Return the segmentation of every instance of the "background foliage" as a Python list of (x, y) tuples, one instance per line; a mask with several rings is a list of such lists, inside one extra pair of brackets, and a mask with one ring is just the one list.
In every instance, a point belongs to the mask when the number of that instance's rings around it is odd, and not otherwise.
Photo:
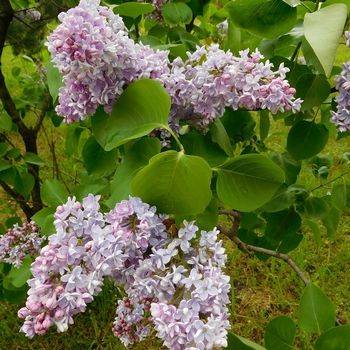
[[(56, 25), (57, 13), (75, 5), (75, 1), (18, 1), (0, 3), (0, 43), (1, 63), (0, 86), (0, 172), (2, 233), (17, 221), (33, 218), (40, 226), (43, 234), (52, 234), (53, 211), (72, 194), (80, 199), (89, 193), (101, 194), (106, 209), (132, 193), (178, 219), (196, 219), (204, 229), (220, 224), (224, 233), (230, 223), (219, 209), (239, 212), (239, 225), (225, 237), (229, 258), (228, 273), (231, 277), (233, 292), (231, 310), (232, 331), (229, 349), (260, 349), (256, 342), (268, 349), (298, 349), (335, 350), (350, 349), (350, 310), (348, 305), (350, 252), (348, 217), (350, 204), (349, 169), (350, 153), (348, 133), (339, 133), (330, 121), (331, 111), (336, 109), (334, 79), (339, 72), (341, 63), (350, 59), (350, 49), (345, 48), (343, 32), (347, 27), (348, 1), (249, 0), (169, 2), (162, 7), (160, 22), (148, 15), (154, 10), (151, 4), (110, 1), (115, 11), (123, 17), (133, 37), (156, 48), (170, 49), (172, 57), (184, 57), (187, 50), (194, 50), (196, 45), (215, 42), (237, 54), (241, 49), (258, 47), (265, 56), (277, 65), (282, 62), (291, 69), (287, 77), (304, 102), (299, 114), (240, 111), (227, 110), (205, 135), (195, 130), (180, 133), (178, 140), (172, 140), (172, 150), (163, 149), (158, 139), (147, 136), (154, 128), (162, 127), (170, 131), (167, 121), (171, 103), (163, 88), (153, 81), (142, 80), (130, 85), (118, 101), (110, 118), (101, 109), (91, 118), (79, 123), (64, 126), (54, 110), (61, 78), (51, 64), (44, 44), (46, 36)], [(17, 333), (16, 307), (23, 302), (27, 288), (25, 283), (30, 275), (29, 260), (18, 270), (4, 264), (0, 265), (0, 315), (1, 345), (8, 348), (73, 348), (113, 348), (120, 346), (109, 330), (114, 311), (113, 286), (108, 285), (86, 315), (80, 315), (67, 335), (52, 335), (29, 342)], [(299, 278), (282, 260), (289, 252), (300, 268)], [(228, 19), (228, 32), (223, 35), (216, 25)], [(28, 12), (31, 7), (38, 10), (42, 17), (35, 21)]]

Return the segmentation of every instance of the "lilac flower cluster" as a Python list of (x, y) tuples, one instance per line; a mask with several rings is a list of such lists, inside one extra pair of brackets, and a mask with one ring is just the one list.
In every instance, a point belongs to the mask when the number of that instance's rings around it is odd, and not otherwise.
[(129, 36), (121, 18), (106, 7), (99, 6), (99, 0), (82, 0), (77, 7), (59, 15), (61, 23), (48, 39), (48, 47), (53, 57), (53, 61), (63, 75), (64, 85), (60, 90), (59, 103), (56, 110), (68, 123), (84, 119), (89, 115), (93, 114), (99, 105), (103, 105), (107, 112), (111, 111), (114, 102), (130, 82), (142, 78), (158, 79), (165, 86), (172, 98), (173, 106), (169, 123), (176, 128), (179, 120), (189, 121), (197, 126), (204, 127), (223, 114), (225, 108), (268, 109), (273, 113), (280, 111), (299, 111), (302, 100), (294, 98), (295, 91), (284, 78), (288, 69), (281, 65), (277, 71), (272, 71), (273, 65), (268, 62), (262, 63), (263, 57), (258, 51), (251, 53), (247, 50), (241, 52), (239, 57), (235, 57), (230, 51), (225, 52), (219, 49), (218, 45), (212, 45), (208, 48), (200, 47), (193, 53), (188, 53), (188, 60), (184, 61), (180, 58), (170, 63), (167, 51), (155, 50), (146, 45), (135, 43)]
[(338, 130), (341, 132), (350, 131), (350, 62), (343, 63), (342, 71), (340, 75), (336, 77), (336, 88), (339, 92), (339, 93), (336, 99), (337, 105), (337, 110), (334, 112), (332, 112), (332, 122), (337, 125)]
[(121, 18), (106, 7), (99, 6), (100, 0), (81, 0), (78, 6), (59, 15), (59, 19), (62, 23), (58, 27), (49, 37), (47, 45), (55, 64), (63, 76), (64, 86), (60, 89), (59, 98), (59, 104), (56, 109), (57, 113), (65, 118), (67, 123), (85, 119), (89, 115), (93, 114), (99, 105), (103, 105), (109, 113), (115, 100), (122, 92), (124, 86), (134, 80), (142, 78), (157, 78), (168, 71), (167, 51), (152, 50), (149, 46), (138, 44), (128, 37), (127, 30)]
[[(133, 344), (135, 340), (144, 339), (150, 332), (150, 322), (155, 327), (158, 336), (167, 348), (175, 350), (192, 349), (208, 349), (219, 348), (227, 346), (226, 336), (229, 326), (227, 305), (229, 301), (228, 293), (230, 289), (229, 278), (222, 271), (226, 261), (226, 257), (222, 242), (217, 240), (218, 230), (208, 232), (202, 231), (200, 237), (196, 237), (199, 228), (192, 223), (184, 222), (184, 227), (179, 230), (176, 238), (169, 240), (167, 244), (159, 248), (153, 248), (149, 258), (145, 259), (136, 270), (134, 283), (126, 290), (128, 297), (118, 304), (117, 315), (114, 325), (115, 334), (119, 336), (125, 345)], [(149, 315), (148, 308), (150, 300), (152, 300)]]
[(21, 329), (28, 337), (32, 337), (36, 334), (44, 334), (50, 326), (55, 325), (60, 332), (64, 332), (73, 321), (73, 315), (85, 311), (86, 307), (100, 291), (105, 276), (112, 276), (117, 283), (121, 283), (127, 286), (133, 282), (133, 275), (145, 253), (167, 238), (166, 228), (162, 221), (163, 217), (156, 215), (155, 210), (137, 198), (131, 198), (118, 204), (109, 214), (103, 215), (100, 211), (98, 196), (89, 195), (81, 203), (72, 198), (65, 204), (57, 208), (55, 215), (55, 222), (56, 233), (49, 238), (49, 243), (41, 251), (39, 256), (32, 265), (33, 278), (28, 281), (30, 287), (26, 306), (19, 311), (19, 317), (26, 319)]
[(27, 255), (36, 256), (40, 250), (42, 242), (46, 239), (40, 236), (38, 227), (32, 220), (31, 222), (27, 222), (20, 226), (16, 224), (4, 234), (5, 235), (0, 236), (0, 262), (12, 264), (16, 267), (20, 266)]
[(224, 52), (216, 43), (208, 47), (200, 47), (193, 53), (188, 55), (188, 60), (184, 61), (180, 58), (175, 59), (172, 64), (170, 76), (164, 84), (172, 97), (173, 103), (172, 119), (176, 121), (182, 119), (191, 121), (198, 125), (205, 126), (223, 114), (226, 106), (235, 110), (242, 108), (251, 110), (268, 109), (274, 114), (278, 112), (291, 111), (295, 112), (300, 110), (302, 99), (294, 99), (295, 89), (291, 87), (285, 77), (289, 69), (282, 64), (276, 72), (272, 70), (273, 66), (269, 61), (262, 62), (263, 57), (258, 50), (251, 53), (247, 50), (241, 51), (239, 57), (235, 57), (230, 51)]

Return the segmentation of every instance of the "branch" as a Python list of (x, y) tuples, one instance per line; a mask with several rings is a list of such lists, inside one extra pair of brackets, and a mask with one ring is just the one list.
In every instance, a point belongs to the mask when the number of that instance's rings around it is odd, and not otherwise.
[(11, 196), (20, 206), (22, 210), (25, 214), (28, 220), (30, 220), (31, 217), (34, 213), (33, 209), (28, 205), (26, 199), (21, 195), (16, 192), (9, 186), (4, 182), (1, 180), (0, 179), (0, 184), (1, 186), (7, 194)]
[(18, 127), (21, 134), (25, 134), (28, 130), (21, 117), (14, 103), (8, 90), (6, 85), (4, 76), (2, 72), (1, 58), (6, 38), (7, 32), (14, 15), (14, 12), (9, 1), (10, 0), (1, 0), (0, 5), (0, 98), (6, 111)]
[(248, 244), (239, 239), (236, 234), (240, 223), (240, 213), (233, 211), (234, 215), (232, 215), (232, 211), (224, 211), (220, 210), (219, 213), (227, 215), (231, 217), (233, 225), (230, 230), (228, 230), (221, 226), (217, 228), (224, 234), (241, 249), (247, 252), (254, 253), (262, 253), (276, 258), (284, 261), (296, 272), (298, 276), (304, 283), (306, 286), (310, 283), (309, 279), (301, 269), (289, 255), (272, 250)]
[(44, 98), (44, 102), (42, 108), (41, 107), (40, 113), (34, 113), (36, 114), (38, 119), (36, 124), (34, 127), (33, 131), (36, 133), (39, 131), (44, 119), (47, 112), (50, 107), (51, 103), (51, 98), (49, 94), (46, 94)]

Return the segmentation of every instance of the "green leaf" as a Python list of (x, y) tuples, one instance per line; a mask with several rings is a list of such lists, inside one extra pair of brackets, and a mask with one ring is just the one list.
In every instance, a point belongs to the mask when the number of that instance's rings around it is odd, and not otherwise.
[(95, 195), (100, 194), (98, 195), (103, 195), (107, 193), (109, 194), (109, 182), (106, 178), (102, 177), (98, 177), (98, 175), (87, 175), (89, 176), (84, 176), (81, 180), (80, 184), (79, 184), (72, 189), (72, 194), (74, 194), (79, 201), (80, 199), (80, 201), (89, 194), (93, 193)]
[(16, 267), (12, 267), (8, 275), (5, 277), (4, 282), (6, 284), (10, 284), (14, 286), (15, 288), (19, 288), (26, 284), (27, 280), (29, 279), (31, 275), (30, 268), (32, 260), (30, 256), (27, 256), (23, 261), (21, 265), (17, 269)]
[(210, 128), (210, 132), (212, 139), (212, 141), (218, 144), (225, 152), (228, 156), (232, 156), (233, 151), (232, 150), (232, 146), (226, 130), (221, 121), (221, 120), (217, 119), (214, 123), (211, 124)]
[(309, 110), (316, 106), (318, 106), (329, 96), (331, 87), (325, 75), (319, 74), (303, 74), (299, 79), (296, 85), (297, 97), (301, 98), (304, 102), (302, 103), (301, 108), (304, 111)]
[(4, 111), (3, 110), (0, 114), (0, 130), (11, 131), (12, 129), (12, 120), (8, 114)]
[(269, 111), (265, 110), (261, 110), (263, 111), (260, 111), (260, 122), (259, 126), (260, 138), (263, 142), (266, 139), (269, 133), (270, 128), (270, 124)]
[(111, 116), (106, 115), (100, 108), (92, 119), (92, 127), (94, 135), (103, 148), (108, 151), (129, 141), (146, 135), (156, 128), (168, 128), (168, 118), (170, 111), (170, 98), (166, 91), (160, 83), (154, 80), (148, 79), (141, 79), (129, 85), (117, 101), (115, 105)]
[(29, 196), (29, 195), (32, 190), (34, 186), (35, 181), (33, 175), (25, 171), (19, 170), (21, 171), (17, 171), (14, 180), (14, 185), (16, 192), (17, 192), (25, 197)]
[(140, 169), (148, 164), (150, 158), (159, 153), (161, 149), (161, 146), (159, 140), (155, 138), (146, 137), (139, 140), (135, 143), (127, 150), (124, 158), (121, 164), (118, 166), (111, 182), (111, 195), (107, 202), (110, 207), (114, 207), (116, 203), (128, 197), (131, 193), (131, 181), (132, 179)]
[(336, 184), (333, 185), (332, 193), (331, 198), (333, 206), (342, 212), (347, 206), (347, 199), (349, 188), (344, 181), (342, 183)]
[(312, 218), (324, 218), (328, 213), (330, 209), (330, 207), (325, 199), (311, 196), (306, 199), (305, 204), (305, 209), (307, 216), (308, 216)]
[(296, 332), (296, 326), (292, 319), (283, 315), (272, 320), (267, 326), (265, 336), (265, 346), (267, 350), (288, 350), (295, 349), (293, 345)]
[(321, 335), (316, 342), (315, 346), (315, 350), (350, 350), (350, 325), (342, 325), (344, 326), (335, 327), (330, 329)]
[(65, 149), (66, 149), (66, 153), (68, 156), (72, 156), (73, 154), (77, 153), (79, 146), (79, 142), (81, 135), (84, 130), (85, 129), (81, 127), (73, 124), (74, 125), (69, 125), (67, 131)]
[(171, 3), (167, 3), (162, 6), (162, 14), (164, 19), (166, 23), (171, 25), (184, 24), (188, 24), (191, 22), (192, 18), (192, 11), (190, 7), (186, 4), (182, 2), (173, 2)]
[(249, 340), (242, 337), (236, 335), (232, 333), (228, 333), (228, 345), (227, 349), (230, 350), (266, 350), (265, 348)]
[(195, 155), (199, 156), (203, 158), (207, 161), (210, 166), (214, 167), (224, 163), (228, 158), (225, 152), (215, 143), (210, 139), (210, 135), (204, 135), (199, 133), (198, 131), (192, 130), (187, 134), (182, 136), (180, 140), (186, 150), (186, 154)]
[(226, 205), (236, 210), (243, 211), (253, 211), (269, 201), (274, 195), (284, 180), (284, 174), (281, 168), (276, 165), (273, 161), (263, 155), (255, 154), (240, 155), (226, 163), (218, 169), (217, 192), (220, 200)]
[(38, 165), (40, 166), (44, 164), (44, 162), (37, 154), (29, 152), (27, 152), (24, 156), (23, 158), (25, 162), (31, 164)]
[(239, 142), (246, 141), (252, 138), (254, 134), (254, 130), (256, 125), (256, 123), (254, 119), (250, 113), (246, 111), (234, 111), (230, 109), (226, 109), (225, 113), (221, 119), (222, 123), (226, 130), (229, 137), (235, 142)]
[(65, 203), (67, 201), (68, 193), (66, 189), (63, 184), (56, 179), (52, 179), (54, 180), (45, 180), (41, 188), (41, 198), (44, 204), (48, 206), (56, 207), (60, 205)]
[(55, 228), (53, 222), (54, 222), (54, 218), (55, 208), (49, 207), (45, 207), (32, 216), (32, 220), (36, 223), (37, 223), (40, 228), (40, 232), (48, 236), (54, 233), (55, 233)]
[(52, 98), (52, 99), (54, 103), (57, 99), (59, 91), (59, 88), (63, 85), (61, 76), (58, 69), (53, 65), (51, 61), (49, 61), (46, 66), (47, 70), (47, 82), (50, 94)]
[(327, 215), (321, 219), (323, 224), (326, 228), (328, 237), (330, 238), (334, 238), (334, 236), (337, 230), (340, 220), (341, 216), (341, 212), (334, 206), (332, 205), (330, 199), (328, 203), (330, 206), (330, 208)]
[(339, 44), (339, 40), (342, 35), (347, 16), (348, 10), (346, 4), (336, 4), (325, 7), (318, 11), (311, 13), (306, 13), (304, 20), (304, 34), (306, 40), (312, 49), (320, 64), (319, 70), (322, 69), (326, 76), (330, 76), (333, 66), (337, 49)]
[(86, 142), (83, 149), (82, 154), (84, 165), (86, 169), (89, 174), (104, 175), (108, 175), (115, 169), (116, 165), (117, 149), (106, 152), (100, 145), (96, 140), (94, 136), (91, 136)]
[(307, 219), (306, 218), (303, 222), (310, 228), (313, 234), (314, 239), (317, 245), (317, 246), (321, 246), (322, 242), (321, 238), (321, 234), (319, 226), (317, 222)]
[(298, 122), (290, 129), (287, 140), (287, 150), (295, 159), (300, 160), (309, 158), (317, 154), (324, 148), (327, 143), (329, 135), (328, 129), (322, 124), (318, 124), (308, 121), (302, 120)]
[(274, 38), (289, 31), (295, 25), (297, 18), (297, 13), (296, 9), (290, 6), (281, 0), (236, 0), (228, 3), (227, 8), (229, 12), (230, 18), (236, 25), (251, 32), (252, 33), (265, 38)]
[(212, 198), (211, 202), (209, 204), (203, 213), (199, 214), (196, 218), (196, 224), (200, 229), (207, 230), (212, 230), (218, 223), (218, 202), (216, 198)]
[(132, 181), (131, 186), (133, 194), (140, 197), (146, 202), (157, 206), (159, 212), (180, 215), (194, 215), (203, 212), (209, 203), (212, 195), (210, 188), (211, 176), (212, 174), (211, 169), (205, 160), (199, 157), (186, 155), (181, 152), (172, 151), (168, 151), (154, 156), (146, 167), (139, 171)]
[(125, 2), (113, 8), (113, 11), (121, 16), (124, 16), (134, 18), (134, 19), (142, 15), (150, 13), (154, 10), (154, 6), (152, 4), (139, 2)]
[(321, 289), (314, 285), (310, 283), (304, 290), (301, 298), (299, 307), (298, 311), (299, 317), (300, 322), (299, 323), (300, 328), (305, 331), (311, 333), (316, 333), (320, 334), (325, 331), (334, 326), (335, 320), (335, 309), (332, 303), (327, 296), (323, 293)]
[(0, 172), (8, 169), (12, 167), (12, 166), (8, 161), (1, 159), (0, 160)]
[(280, 252), (287, 253), (295, 249), (300, 243), (303, 238), (303, 234), (300, 234), (301, 220), (300, 216), (292, 206), (291, 208), (283, 211), (272, 213), (264, 213), (263, 216), (267, 223), (263, 237), (259, 236), (257, 241), (257, 245), (266, 248)]

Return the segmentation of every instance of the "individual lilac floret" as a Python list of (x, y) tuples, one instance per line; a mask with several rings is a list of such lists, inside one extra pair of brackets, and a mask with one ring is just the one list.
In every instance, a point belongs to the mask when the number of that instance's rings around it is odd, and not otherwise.
[[(128, 304), (137, 305), (138, 313), (126, 312), (124, 303), (118, 305), (114, 329), (126, 346), (134, 343), (138, 338), (142, 338), (149, 333), (149, 324), (151, 321), (155, 328), (158, 336), (166, 347), (173, 350), (221, 348), (227, 346), (227, 331), (229, 327), (227, 304), (230, 302), (228, 294), (230, 289), (229, 277), (224, 274), (223, 270), (226, 260), (225, 252), (221, 241), (216, 241), (219, 231), (215, 230), (208, 232), (202, 231), (200, 237), (196, 239), (198, 228), (192, 223), (184, 222), (184, 227), (179, 230), (176, 238), (169, 240), (167, 244), (159, 248), (153, 248), (150, 257), (144, 260), (136, 270), (133, 284), (126, 289)], [(151, 303), (150, 316), (144, 311), (141, 300), (150, 300), (155, 300)], [(136, 335), (128, 329), (139, 329)], [(146, 329), (140, 328), (140, 324), (147, 325)]]
[(152, 50), (149, 46), (136, 44), (128, 36), (127, 30), (121, 18), (108, 8), (100, 5), (100, 0), (81, 0), (78, 6), (59, 15), (60, 24), (49, 37), (47, 45), (53, 60), (63, 77), (64, 84), (59, 93), (59, 103), (56, 110), (59, 115), (64, 117), (67, 123), (82, 120), (94, 113), (99, 105), (105, 106), (106, 111), (110, 112), (115, 99), (122, 93), (124, 85), (134, 80), (142, 78), (157, 78), (168, 71), (167, 51)]
[(346, 44), (349, 48), (350, 46), (350, 32), (349, 31), (345, 31)]
[(336, 112), (332, 112), (332, 121), (337, 127), (340, 132), (350, 131), (350, 62), (348, 62), (343, 64), (342, 71), (340, 75), (336, 77), (336, 87), (339, 93), (336, 99), (337, 104), (337, 108)]
[(22, 263), (24, 259), (27, 255), (36, 256), (39, 252), (42, 244), (45, 239), (44, 237), (40, 237), (39, 232), (38, 226), (32, 221), (31, 222), (27, 222), (20, 226), (16, 224), (5, 233), (4, 235), (0, 236), (0, 262), (8, 263), (13, 265), (18, 268)]
[(26, 319), (21, 329), (27, 336), (32, 337), (36, 334), (44, 334), (50, 326), (55, 325), (60, 333), (68, 329), (68, 325), (73, 323), (73, 315), (85, 311), (86, 307), (101, 290), (104, 277), (112, 277), (114, 281), (127, 287), (134, 282), (134, 274), (141, 261), (147, 257), (153, 248), (160, 246), (167, 238), (166, 227), (163, 222), (166, 218), (156, 214), (156, 209), (144, 203), (138, 198), (130, 198), (117, 204), (113, 210), (106, 215), (100, 213), (99, 196), (88, 195), (81, 203), (72, 198), (68, 199), (67, 203), (57, 208), (55, 215), (55, 223), (56, 233), (49, 238), (49, 243), (41, 251), (39, 256), (32, 265), (33, 278), (27, 282), (30, 286), (26, 306), (19, 311), (19, 317)]
[(175, 59), (172, 64), (170, 76), (165, 81), (165, 86), (172, 97), (173, 107), (171, 124), (176, 126), (180, 120), (185, 120), (198, 126), (205, 127), (216, 119), (222, 116), (226, 107), (236, 110), (240, 108), (251, 110), (268, 109), (274, 114), (280, 112), (291, 111), (295, 112), (300, 110), (302, 100), (294, 98), (295, 89), (291, 87), (285, 77), (289, 69), (281, 65), (277, 71), (273, 71), (273, 65), (268, 61), (262, 63), (263, 57), (258, 50), (251, 53), (247, 50), (241, 51), (239, 57), (235, 57), (230, 51), (224, 52), (216, 43), (208, 47), (198, 47), (194, 53), (188, 53), (188, 60), (184, 61), (180, 58)]

